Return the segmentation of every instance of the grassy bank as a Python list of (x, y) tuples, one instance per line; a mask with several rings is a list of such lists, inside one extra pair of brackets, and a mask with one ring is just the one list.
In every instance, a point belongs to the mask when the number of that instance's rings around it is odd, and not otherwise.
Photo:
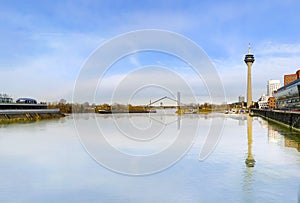
[(64, 114), (58, 113), (27, 113), (25, 114), (1, 114), (0, 117), (0, 124), (5, 124), (21, 122), (29, 122), (42, 120), (47, 119), (57, 119), (65, 116)]

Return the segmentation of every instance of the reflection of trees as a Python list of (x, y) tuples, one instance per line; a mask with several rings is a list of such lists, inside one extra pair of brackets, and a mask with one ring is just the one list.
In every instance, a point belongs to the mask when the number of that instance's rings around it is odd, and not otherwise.
[(146, 111), (151, 109), (145, 106), (136, 106), (129, 104), (128, 105), (118, 104), (116, 103), (112, 105), (106, 104), (97, 105), (95, 108), (95, 110), (96, 114), (99, 110), (112, 111), (130, 112), (141, 112)]

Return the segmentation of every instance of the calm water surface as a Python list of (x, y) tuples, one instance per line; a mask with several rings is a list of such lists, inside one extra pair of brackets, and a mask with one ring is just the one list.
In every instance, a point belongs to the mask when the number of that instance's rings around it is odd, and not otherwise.
[[(125, 125), (128, 120), (139, 128), (147, 128), (150, 118), (146, 115), (123, 115), (112, 119), (112, 115), (99, 115), (87, 114), (74, 117), (77, 123), (88, 129), (90, 123), (96, 122), (105, 124), (102, 130), (107, 137), (111, 136), (113, 145), (124, 153), (145, 155), (156, 153), (168, 146), (168, 139), (172, 144), (172, 135), (182, 128), (188, 128), (198, 122), (199, 128), (193, 145), (184, 157), (171, 167), (158, 173), (145, 176), (132, 176), (119, 174), (105, 168), (98, 163), (89, 155), (81, 144), (76, 132), (72, 115), (56, 120), (43, 121), (32, 123), (4, 125), (0, 126), (0, 202), (299, 202), (300, 196), (300, 143), (298, 134), (282, 128), (259, 118), (254, 117), (252, 123), (252, 142), (250, 150), (256, 162), (253, 168), (246, 167), (245, 162), (249, 152), (247, 116), (243, 115), (224, 115), (220, 114), (183, 116), (179, 120), (176, 115), (155, 115), (154, 119), (158, 122), (165, 123), (166, 131), (164, 139), (157, 142), (155, 137), (151, 144), (144, 143), (141, 147), (119, 139), (115, 134), (119, 132), (114, 129), (116, 119), (120, 125)], [(214, 150), (208, 158), (203, 161), (199, 161), (199, 154), (211, 123), (215, 119), (225, 119), (222, 136)], [(185, 127), (182, 123), (189, 123)]]

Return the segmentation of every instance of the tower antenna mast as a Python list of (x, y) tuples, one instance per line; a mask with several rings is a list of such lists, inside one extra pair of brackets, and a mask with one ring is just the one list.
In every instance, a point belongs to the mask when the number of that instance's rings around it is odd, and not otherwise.
[(250, 45), (250, 41), (248, 44), (248, 54), (250, 54), (251, 49)]

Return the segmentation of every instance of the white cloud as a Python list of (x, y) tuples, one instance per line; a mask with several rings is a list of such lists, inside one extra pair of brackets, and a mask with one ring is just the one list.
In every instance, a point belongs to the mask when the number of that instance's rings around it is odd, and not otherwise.
[(33, 97), (41, 101), (57, 101), (61, 98), (65, 98), (70, 102), (75, 81), (78, 73), (82, 65), (92, 50), (100, 44), (103, 40), (100, 36), (79, 34), (48, 33), (32, 34), (32, 39), (37, 43), (41, 43), (45, 48), (41, 54), (29, 56), (27, 57), (26, 61), (19, 61), (9, 69), (2, 69), (0, 77), (0, 84), (2, 88), (2, 91), (12, 95), (15, 99), (22, 96)]
[[(2, 70), (0, 77), (0, 84), (2, 87), (2, 92), (10, 94), (15, 98), (23, 96), (30, 96), (42, 101), (57, 101), (61, 98), (66, 98), (69, 102), (71, 99), (74, 85), (81, 66), (89, 55), (91, 51), (103, 41), (101, 37), (94, 35), (52, 33), (45, 33), (32, 35), (33, 39), (44, 44), (48, 51), (23, 63), (18, 63), (13, 68)], [(300, 44), (283, 44), (272, 42), (257, 44), (254, 55), (256, 60), (253, 66), (252, 72), (253, 92), (253, 100), (258, 99), (266, 90), (267, 81), (271, 79), (279, 79), (283, 82), (283, 74), (294, 73), (300, 66)], [(238, 57), (225, 59), (213, 59), (213, 60), (224, 86), (228, 103), (237, 101), (239, 95), (246, 95), (246, 77), (247, 69), (243, 59), (244, 55), (239, 55)], [(209, 93), (204, 82), (192, 71), (187, 71), (188, 67), (172, 67), (172, 71), (176, 71), (187, 85), (192, 88), (199, 102), (204, 102), (208, 99)], [(139, 81), (147, 80), (147, 77), (154, 78), (158, 81), (168, 81), (164, 84), (171, 88), (173, 92), (181, 91), (182, 96), (187, 102), (191, 101), (189, 94), (185, 95), (184, 90), (178, 81), (174, 80), (172, 75), (153, 71), (148, 72), (143, 75), (133, 75), (126, 85), (128, 88), (133, 87)], [(115, 73), (104, 78), (99, 89), (102, 96), (100, 101), (108, 101), (112, 91), (128, 76), (126, 73)], [(135, 55), (129, 55), (129, 62), (138, 67), (145, 62), (138, 60)], [(144, 100), (140, 95), (139, 102), (146, 102), (150, 99), (156, 98), (164, 94), (158, 91), (158, 94), (153, 94)], [(86, 81), (85, 89), (94, 88), (88, 84), (96, 84), (93, 82)], [(126, 97), (126, 91), (122, 96)]]
[(134, 65), (136, 67), (140, 67), (141, 65), (136, 55), (131, 55), (130, 54), (129, 59), (133, 66)]
[[(138, 68), (134, 71), (126, 73), (110, 75), (102, 78), (97, 90), (96, 99), (97, 103), (128, 103), (129, 98), (133, 98), (130, 102), (137, 104), (144, 104), (149, 102), (149, 100), (154, 100), (166, 96), (176, 98), (177, 92), (181, 92), (181, 99), (183, 103), (201, 103), (210, 101), (209, 92), (203, 80), (197, 75), (191, 71), (184, 73), (176, 71), (173, 69), (163, 68), (152, 67), (146, 67)], [(90, 78), (83, 84), (90, 84)], [(206, 80), (215, 80), (215, 78), (210, 78)], [(87, 90), (92, 90), (90, 89), (85, 89), (81, 95)], [(114, 101), (110, 100), (114, 97)]]
[(291, 55), (299, 55), (300, 53), (300, 44), (286, 44), (288, 43), (279, 44), (272, 42), (267, 42), (263, 43), (257, 47), (257, 50), (256, 54), (258, 55), (265, 56), (270, 56), (279, 54), (284, 56)]

